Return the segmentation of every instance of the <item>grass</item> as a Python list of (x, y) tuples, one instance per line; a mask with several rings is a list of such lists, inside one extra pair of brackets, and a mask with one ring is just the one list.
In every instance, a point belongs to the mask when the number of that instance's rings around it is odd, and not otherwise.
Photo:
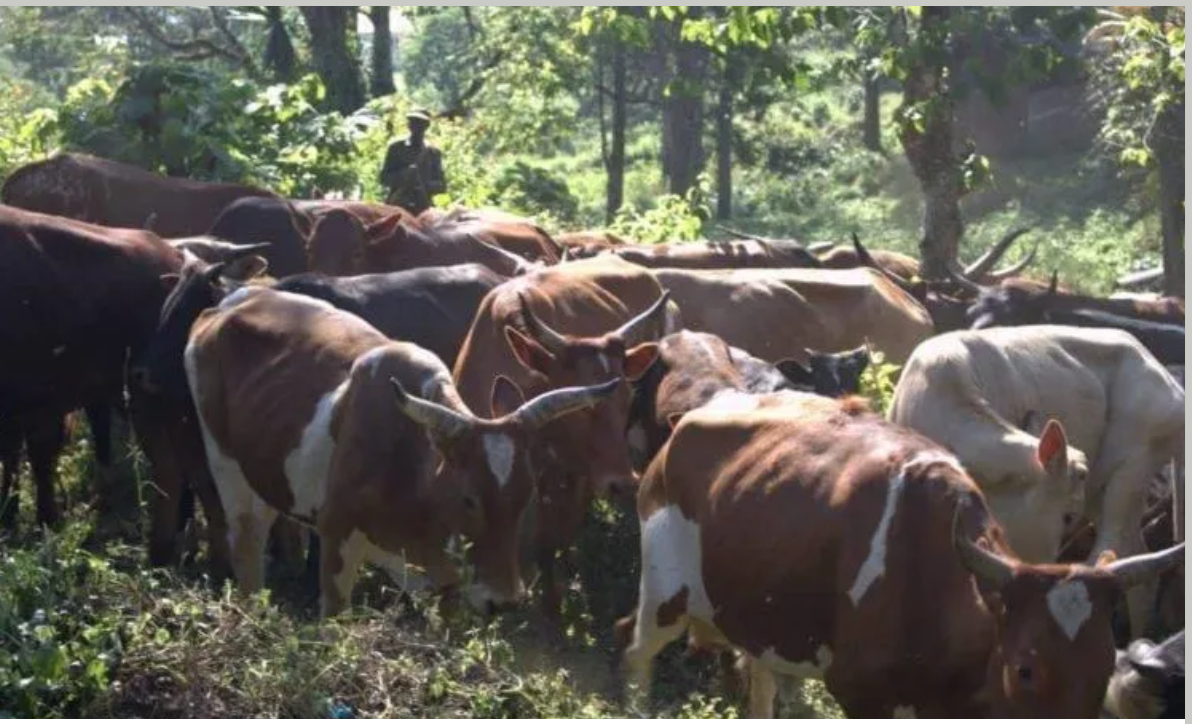
[[(636, 518), (607, 503), (594, 507), (573, 561), (579, 575), (565, 599), (562, 641), (531, 606), (486, 623), (468, 614), (444, 622), (431, 597), (399, 595), (379, 571), (366, 572), (357, 588), (354, 608), (331, 621), (318, 621), (312, 596), (278, 574), (272, 576), (273, 591), (243, 597), (230, 583), (215, 587), (196, 564), (177, 570), (150, 570), (141, 543), (136, 495), (122, 498), (131, 509), (101, 512), (90, 500), (89, 485), (94, 468), (89, 446), (79, 430), (59, 464), (60, 488), (67, 499), (66, 522), (56, 531), (34, 529), (30, 481), (23, 475), (20, 533), (5, 533), (0, 547), (0, 716), (145, 717), (504, 717), (547, 718), (638, 717), (646, 714), (621, 702), (619, 681), (613, 670), (612, 621), (632, 607), (637, 575)], [(740, 698), (724, 689), (713, 657), (690, 655), (677, 643), (658, 656), (651, 711), (663, 717), (734, 718), (744, 709)], [(785, 704), (787, 716), (839, 716), (839, 711), (818, 682), (798, 685)], [(133, 449), (122, 470), (124, 488), (148, 484)]]

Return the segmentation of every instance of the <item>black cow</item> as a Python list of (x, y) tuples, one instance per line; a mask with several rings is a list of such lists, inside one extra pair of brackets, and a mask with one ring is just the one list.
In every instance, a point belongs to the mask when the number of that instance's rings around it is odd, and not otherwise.
[(1117, 651), (1115, 670), (1108, 685), (1105, 706), (1109, 713), (1120, 718), (1168, 718), (1183, 719), (1185, 715), (1185, 673), (1184, 630), (1157, 645), (1146, 639), (1135, 640), (1126, 651)]

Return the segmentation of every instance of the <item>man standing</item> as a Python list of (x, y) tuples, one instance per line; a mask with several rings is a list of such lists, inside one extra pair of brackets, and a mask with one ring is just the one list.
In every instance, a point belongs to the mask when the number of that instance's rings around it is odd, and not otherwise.
[(406, 114), (410, 136), (390, 144), (380, 175), (380, 181), (387, 190), (386, 203), (399, 206), (416, 215), (430, 207), (434, 196), (447, 191), (441, 160), (441, 151), (425, 143), (425, 134), (430, 124), (430, 116), (425, 110), (415, 109)]

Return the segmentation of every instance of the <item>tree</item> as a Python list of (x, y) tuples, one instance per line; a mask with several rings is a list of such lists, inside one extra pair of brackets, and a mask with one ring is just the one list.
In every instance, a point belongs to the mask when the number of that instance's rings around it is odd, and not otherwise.
[(281, 6), (261, 6), (268, 26), (268, 34), (263, 57), (263, 64), (271, 73), (274, 79), (284, 82), (294, 79), (297, 62), (295, 50), (288, 30), (285, 23)]
[(1165, 294), (1184, 296), (1184, 205), (1185, 201), (1184, 160), (1185, 75), (1184, 70), (1184, 12), (1182, 8), (1148, 7), (1128, 7), (1102, 11), (1103, 21), (1091, 30), (1085, 38), (1085, 46), (1096, 54), (1096, 87), (1102, 90), (1100, 102), (1105, 113), (1100, 135), (1101, 143), (1116, 152), (1123, 166), (1140, 168), (1157, 175)]
[(393, 39), (390, 23), (390, 6), (370, 6), (368, 14), (374, 30), (372, 42), (371, 55), (370, 92), (372, 97), (380, 97), (395, 93), (396, 89), (393, 80)]
[(330, 107), (346, 115), (358, 110), (365, 102), (364, 85), (355, 47), (357, 6), (302, 6), (300, 9), (310, 32), (313, 65), (327, 89), (327, 99)]

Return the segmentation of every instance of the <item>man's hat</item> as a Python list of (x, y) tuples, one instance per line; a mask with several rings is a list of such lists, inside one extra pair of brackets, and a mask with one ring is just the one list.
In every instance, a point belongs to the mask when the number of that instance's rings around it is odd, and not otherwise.
[(429, 112), (421, 108), (415, 108), (406, 113), (406, 118), (412, 120), (420, 120), (426, 123), (431, 123), (431, 117)]

